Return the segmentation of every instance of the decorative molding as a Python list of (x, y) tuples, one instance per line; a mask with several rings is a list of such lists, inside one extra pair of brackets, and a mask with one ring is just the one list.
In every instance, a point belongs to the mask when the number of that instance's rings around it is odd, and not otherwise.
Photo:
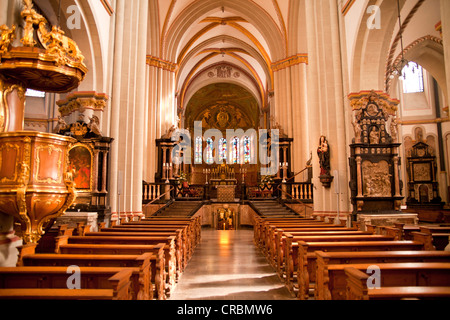
[(87, 109), (98, 111), (103, 111), (109, 98), (106, 94), (101, 93), (97, 93), (94, 91), (81, 91), (79, 92), (75, 92), (71, 94), (64, 100), (57, 101), (56, 103), (59, 107), (59, 111), (63, 117), (69, 115), (75, 111), (79, 111), (82, 112)]
[(113, 16), (111, 15), (115, 12), (114, 11), (111, 5), (108, 0), (100, 0), (102, 4), (107, 12), (109, 16)]
[(439, 21), (435, 26), (435, 30), (439, 32), (442, 38), (442, 21)]
[(305, 63), (303, 64), (308, 64), (308, 54), (299, 54), (292, 56), (277, 62), (272, 63), (272, 71), (276, 72), (289, 67), (300, 64)]
[(345, 6), (343, 6), (341, 11), (344, 16), (347, 14), (355, 2), (355, 0), (349, 0), (343, 5)]
[(175, 63), (170, 62), (150, 55), (148, 55), (146, 59), (146, 61), (147, 65), (163, 69), (164, 70), (172, 72), (176, 72), (178, 69), (178, 65)]

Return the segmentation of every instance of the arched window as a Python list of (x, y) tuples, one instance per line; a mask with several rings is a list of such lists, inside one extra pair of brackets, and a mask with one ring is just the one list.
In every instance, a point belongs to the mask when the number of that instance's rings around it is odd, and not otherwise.
[(202, 139), (199, 135), (195, 140), (195, 164), (201, 164), (202, 162)]
[(227, 160), (227, 140), (223, 138), (222, 137), (219, 141), (219, 161)]
[(214, 162), (213, 155), (213, 140), (210, 138), (209, 137), (206, 141), (206, 149), (205, 151), (206, 155), (206, 159), (205, 159), (207, 164), (211, 164)]
[(423, 70), (421, 66), (414, 62), (410, 62), (402, 69), (403, 83), (403, 93), (417, 93), (424, 92)]
[(247, 136), (246, 135), (243, 139), (243, 150), (244, 160), (244, 164), (246, 164), (250, 163), (251, 159), (251, 141), (249, 137)]
[(234, 137), (231, 144), (231, 159), (233, 164), (238, 164), (239, 162), (240, 155), (239, 148), (239, 138), (235, 137)]

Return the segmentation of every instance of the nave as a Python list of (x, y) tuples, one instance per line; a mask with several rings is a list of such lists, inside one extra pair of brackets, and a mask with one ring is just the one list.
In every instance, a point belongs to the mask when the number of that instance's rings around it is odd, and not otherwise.
[(169, 300), (295, 300), (277, 274), (260, 251), (253, 242), (253, 230), (249, 229), (231, 230), (214, 230), (209, 228), (202, 230), (202, 239), (174, 290)]

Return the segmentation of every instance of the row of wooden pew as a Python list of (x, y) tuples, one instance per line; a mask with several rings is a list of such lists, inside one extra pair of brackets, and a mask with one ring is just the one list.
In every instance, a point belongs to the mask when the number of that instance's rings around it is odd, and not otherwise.
[(389, 228), (369, 226), (366, 231), (362, 231), (358, 224), (354, 223), (352, 227), (348, 227), (344, 224), (335, 224), (310, 218), (273, 218), (254, 214), (254, 242), (277, 272), (290, 291), (300, 299), (335, 300), (402, 299), (412, 298), (421, 299), (450, 298), (450, 252), (439, 250), (433, 244), (445, 234), (448, 243), (450, 227), (433, 227), (415, 226), (410, 233), (404, 225)]
[(60, 226), (54, 239), (53, 252), (43, 252), (37, 249), (36, 244), (27, 244), (19, 247), (19, 256), (17, 266), (0, 268), (0, 299), (62, 299), (71, 300), (76, 299), (93, 300), (164, 300), (169, 297), (192, 255), (201, 238), (201, 224), (200, 217), (161, 216), (127, 222), (123, 220), (119, 225), (113, 224), (107, 229), (104, 224), (100, 224), (97, 232), (90, 232), (90, 228), (80, 225), (73, 229), (69, 229), (65, 226)]

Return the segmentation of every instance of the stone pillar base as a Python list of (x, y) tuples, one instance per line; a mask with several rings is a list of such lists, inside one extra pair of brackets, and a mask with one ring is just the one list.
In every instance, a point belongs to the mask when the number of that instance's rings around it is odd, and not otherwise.
[(366, 225), (383, 226), (394, 226), (394, 223), (402, 223), (410, 225), (417, 225), (419, 220), (418, 218), (418, 214), (408, 213), (394, 213), (390, 214), (357, 214), (357, 221), (361, 223), (361, 230), (366, 230)]
[(64, 215), (56, 219), (55, 226), (67, 224), (69, 228), (76, 228), (78, 222), (84, 222), (85, 224), (90, 226), (90, 231), (94, 232), (98, 231), (98, 225), (97, 212), (66, 212)]

